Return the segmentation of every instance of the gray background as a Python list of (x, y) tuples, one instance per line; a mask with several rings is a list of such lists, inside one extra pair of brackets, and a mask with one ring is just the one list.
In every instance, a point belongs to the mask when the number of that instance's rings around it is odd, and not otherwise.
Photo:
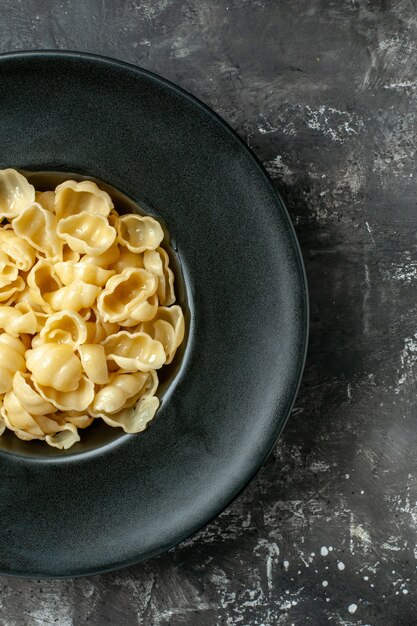
[(4, 0), (0, 2), (0, 51), (42, 48), (75, 49), (113, 56), (146, 67), (176, 82), (209, 104), (235, 128), (262, 160), (286, 200), (301, 243), (310, 286), (311, 310), (311, 342), (302, 389), (284, 435), (258, 476), (235, 503), (205, 529), (170, 553), (128, 570), (87, 579), (56, 581), (0, 579), (0, 622), (1, 626), (145, 625), (252, 626), (321, 624), (352, 625), (411, 625), (416, 623), (417, 509), (417, 427), (416, 394), (417, 372), (417, 212), (416, 203), (417, 3), (412, 0), (135, 0)]

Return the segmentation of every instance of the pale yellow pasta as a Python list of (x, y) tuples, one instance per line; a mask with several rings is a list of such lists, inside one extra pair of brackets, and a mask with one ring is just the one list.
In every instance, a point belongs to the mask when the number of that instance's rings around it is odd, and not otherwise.
[(134, 214), (130, 214), (121, 216), (118, 223), (118, 239), (120, 243), (128, 248), (131, 252), (140, 253), (146, 250), (152, 250), (157, 248), (162, 242), (164, 235), (161, 225), (153, 218), (149, 216), (142, 216)]
[(37, 327), (37, 319), (32, 309), (24, 313), (16, 306), (10, 306), (0, 305), (0, 328), (10, 335), (17, 337), (21, 334), (35, 334)]
[(107, 383), (109, 379), (106, 355), (103, 345), (99, 344), (83, 344), (78, 347), (78, 352), (80, 356), (82, 367), (88, 378), (94, 383), (98, 385), (102, 385)]
[(171, 363), (175, 355), (176, 351), (183, 341), (185, 332), (185, 325), (183, 312), (180, 306), (175, 305), (170, 307), (159, 307), (155, 317), (150, 321), (142, 323), (135, 330), (143, 332), (160, 342), (163, 346), (166, 354), (166, 364)]
[(0, 336), (0, 394), (4, 394), (12, 389), (13, 380), (14, 374), (18, 371), (25, 371), (26, 367), (24, 355), (26, 350), (24, 344), (20, 339), (13, 337), (7, 333), (2, 333)]
[(175, 301), (174, 282), (174, 275), (169, 266), (169, 256), (163, 248), (159, 248), (156, 250), (146, 250), (143, 255), (143, 261), (145, 269), (158, 277), (158, 284), (157, 293), (160, 304), (164, 306), (172, 305)]
[(131, 333), (127, 331), (121, 331), (116, 334), (108, 337), (104, 340), (103, 345), (106, 352), (107, 359), (113, 361), (121, 368), (129, 372), (139, 371), (146, 372), (153, 369), (157, 370), (165, 363), (166, 357), (162, 344), (158, 340), (153, 340), (150, 336), (143, 332)]
[(36, 252), (28, 243), (17, 236), (11, 228), (10, 229), (0, 228), (0, 248), (2, 252), (7, 255), (14, 265), (20, 270), (25, 271), (29, 271), (35, 262), (36, 258)]
[(55, 270), (63, 285), (68, 286), (76, 280), (101, 287), (105, 285), (108, 279), (115, 274), (115, 270), (107, 270), (93, 264), (82, 262), (76, 262), (69, 261), (65, 262), (59, 262), (55, 264)]
[(63, 310), (55, 313), (49, 316), (39, 334), (40, 343), (56, 343), (60, 344), (64, 343), (75, 347), (87, 342), (87, 322), (77, 312), (69, 310)]
[(132, 214), (118, 216), (110, 195), (91, 181), (65, 181), (54, 190), (38, 191), (20, 173), (9, 169), (0, 172), (0, 437), (10, 430), (22, 441), (39, 440), (60, 450), (67, 450), (80, 440), (79, 429), (85, 429), (97, 420), (130, 433), (138, 433), (145, 429), (159, 407), (157, 370), (172, 361), (185, 333), (184, 316), (180, 306), (175, 305), (174, 275), (170, 267), (170, 258), (162, 244), (164, 232), (159, 222), (151, 216)]
[(73, 391), (67, 392), (62, 392), (52, 387), (42, 385), (35, 380), (34, 381), (34, 385), (36, 389), (43, 398), (54, 405), (58, 409), (62, 411), (85, 411), (94, 399), (95, 391), (94, 383), (83, 374), (77, 388)]
[(67, 344), (46, 343), (42, 344), (26, 353), (26, 364), (28, 369), (32, 374), (34, 381), (43, 386), (50, 386), (58, 391), (67, 392), (76, 390), (81, 379), (82, 369), (80, 360), (74, 353), (72, 347)]
[(96, 255), (101, 255), (112, 246), (116, 238), (116, 231), (108, 222), (107, 218), (102, 215), (91, 214), (84, 212), (59, 220), (57, 228), (57, 233), (60, 238), (67, 243), (72, 250), (81, 254)]
[(67, 310), (79, 312), (83, 309), (91, 307), (94, 303), (100, 291), (100, 287), (82, 282), (84, 281), (76, 280), (71, 284), (63, 287), (52, 293), (45, 294), (44, 299), (50, 307), (52, 311), (58, 311)]
[(62, 242), (58, 237), (56, 233), (57, 229), (57, 221), (55, 215), (37, 203), (33, 203), (21, 211), (19, 215), (12, 220), (12, 225), (15, 233), (20, 239), (24, 240), (28, 243), (36, 250), (44, 255), (47, 259), (59, 259), (62, 254)]
[(106, 192), (102, 190), (92, 181), (85, 181), (79, 182), (68, 180), (58, 186), (55, 191), (55, 210), (58, 220), (73, 215), (84, 212), (101, 215), (107, 217), (113, 207), (113, 203), (110, 196)]
[(98, 310), (105, 321), (117, 322), (121, 322), (131, 316), (134, 310), (145, 302), (156, 292), (158, 281), (156, 277), (152, 274), (143, 269), (131, 268), (126, 268), (121, 274), (111, 277), (107, 282), (106, 286), (97, 298)]
[(15, 170), (11, 169), (0, 170), (0, 219), (5, 218), (9, 219), (14, 217), (29, 204), (35, 200), (35, 189), (27, 180), (24, 176)]

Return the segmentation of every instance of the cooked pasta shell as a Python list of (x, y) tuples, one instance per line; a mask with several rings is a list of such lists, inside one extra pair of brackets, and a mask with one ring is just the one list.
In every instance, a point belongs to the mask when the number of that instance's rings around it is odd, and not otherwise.
[(9, 257), (19, 270), (24, 271), (29, 271), (35, 262), (36, 258), (36, 254), (35, 251), (30, 244), (18, 237), (12, 229), (6, 229), (0, 228), (0, 250)]
[(55, 270), (63, 285), (69, 285), (76, 280), (101, 287), (105, 285), (108, 279), (115, 274), (115, 270), (107, 270), (91, 263), (66, 261), (68, 262), (57, 262), (54, 266)]
[(43, 415), (56, 412), (56, 408), (49, 402), (43, 399), (34, 387), (30, 374), (17, 371), (13, 378), (13, 391), (24, 410), (25, 410), (32, 415)]
[(80, 260), (81, 256), (78, 252), (73, 251), (65, 242), (62, 247), (62, 261), (64, 262), (71, 261), (76, 263)]
[(160, 304), (164, 306), (172, 305), (175, 301), (174, 282), (174, 275), (169, 266), (169, 257), (167, 253), (163, 248), (160, 247), (156, 250), (148, 250), (144, 252), (143, 257), (144, 266), (146, 270), (154, 274), (158, 277), (158, 287), (157, 292)]
[(126, 268), (144, 268), (143, 258), (143, 254), (132, 252), (123, 246), (118, 247), (120, 251), (119, 258), (109, 266), (113, 269), (119, 274)]
[(58, 219), (62, 219), (66, 217), (88, 211), (93, 214), (102, 215), (107, 217), (113, 207), (113, 203), (109, 194), (102, 190), (92, 181), (86, 181), (78, 182), (69, 180), (57, 186), (55, 190), (55, 211)]
[(87, 338), (86, 343), (100, 343), (108, 336), (117, 333), (120, 328), (119, 324), (103, 320), (98, 310), (93, 306), (91, 310), (92, 315), (87, 323)]
[(57, 311), (68, 310), (78, 312), (84, 309), (91, 307), (94, 303), (101, 289), (95, 285), (91, 285), (79, 280), (75, 280), (73, 283), (60, 289), (53, 293), (49, 294), (45, 294), (45, 299), (51, 308), (52, 311)]
[(75, 391), (78, 387), (82, 371), (80, 359), (74, 353), (72, 347), (66, 344), (62, 344), (46, 343), (26, 352), (26, 361), (27, 367), (32, 373), (34, 381), (43, 386), (51, 387), (60, 392), (68, 392)]
[(166, 363), (171, 363), (175, 355), (177, 349), (183, 341), (185, 332), (185, 325), (183, 312), (180, 306), (176, 305), (169, 307), (159, 307), (155, 317), (150, 321), (142, 323), (134, 330), (144, 332), (161, 343), (167, 356)]
[(116, 263), (120, 256), (120, 249), (116, 242), (113, 245), (100, 255), (93, 256), (89, 255), (85, 255), (80, 258), (81, 262), (96, 265), (104, 269), (116, 269), (112, 266)]
[(99, 344), (84, 344), (78, 347), (78, 352), (80, 356), (82, 366), (84, 371), (87, 376), (93, 383), (101, 385), (106, 384), (109, 379), (107, 363), (105, 351), (103, 345)]
[(45, 343), (49, 343), (68, 344), (75, 347), (85, 343), (87, 339), (87, 325), (85, 321), (77, 312), (69, 310), (63, 310), (55, 313), (49, 316), (40, 332), (40, 339)]
[(35, 200), (35, 189), (22, 174), (13, 169), (0, 170), (0, 219), (5, 218), (10, 219), (18, 215), (22, 209)]
[(19, 292), (23, 291), (25, 287), (25, 282), (21, 276), (17, 276), (16, 279), (0, 288), (0, 303), (11, 304), (16, 298)]
[(103, 413), (99, 415), (107, 424), (113, 427), (120, 427), (127, 433), (133, 434), (141, 432), (145, 430), (148, 424), (153, 418), (159, 406), (159, 401), (157, 397), (153, 396), (145, 396), (140, 399), (135, 407), (125, 409), (118, 413), (112, 415)]
[(140, 322), (144, 322), (153, 319), (157, 313), (158, 309), (158, 298), (157, 294), (154, 294), (144, 302), (140, 304), (131, 311), (129, 317), (120, 323), (125, 327), (131, 327), (135, 326)]
[(97, 298), (97, 304), (100, 314), (105, 321), (118, 322), (128, 318), (133, 310), (146, 301), (156, 292), (158, 282), (156, 277), (152, 274), (143, 269), (127, 268), (121, 274), (111, 277), (108, 281), (105, 288)]
[(27, 280), (30, 290), (30, 296), (33, 301), (41, 307), (43, 311), (51, 313), (52, 309), (49, 301), (52, 295), (62, 288), (62, 284), (55, 271), (53, 264), (49, 261), (41, 259), (32, 268), (28, 275)]
[(13, 391), (8, 391), (4, 397), (3, 406), (1, 410), (4, 421), (8, 428), (13, 431), (21, 431), (33, 438), (44, 437), (44, 432), (30, 413), (23, 408)]
[(55, 195), (54, 191), (45, 191), (41, 192), (35, 191), (35, 202), (39, 203), (43, 208), (53, 213), (55, 212)]
[(57, 228), (57, 233), (68, 245), (73, 250), (81, 254), (96, 255), (100, 255), (110, 248), (114, 242), (116, 237), (116, 231), (113, 227), (109, 225), (107, 218), (102, 215), (97, 215), (85, 212), (59, 220)]
[(6, 393), (12, 389), (13, 380), (14, 374), (18, 371), (25, 371), (26, 367), (24, 355), (25, 355), (25, 347), (21, 340), (3, 332), (0, 336), (0, 394)]
[(35, 334), (37, 327), (37, 320), (34, 312), (30, 310), (24, 313), (16, 306), (10, 306), (0, 305), (0, 328), (6, 331), (10, 335), (17, 337), (22, 333)]
[(120, 217), (118, 224), (118, 239), (121, 244), (126, 247), (132, 252), (140, 253), (146, 250), (156, 249), (161, 243), (164, 237), (164, 233), (161, 226), (157, 220), (149, 216), (142, 216), (134, 214), (128, 214)]
[(55, 389), (54, 388), (41, 385), (35, 380), (34, 381), (35, 388), (44, 399), (52, 403), (58, 409), (62, 411), (76, 411), (78, 412), (85, 411), (92, 402), (94, 398), (94, 384), (83, 375), (76, 390), (68, 392), (62, 392)]
[(52, 447), (60, 449), (68, 449), (73, 446), (76, 442), (80, 441), (80, 437), (77, 430), (75, 424), (67, 423), (63, 426), (62, 430), (53, 435), (47, 435), (45, 438), (46, 443)]
[(35, 249), (40, 252), (47, 258), (56, 260), (62, 256), (62, 242), (57, 236), (57, 223), (56, 216), (52, 213), (44, 208), (39, 204), (34, 202), (23, 209), (18, 216), (12, 220), (12, 224), (15, 234), (21, 239), (25, 241)]
[(97, 392), (91, 407), (89, 410), (92, 415), (99, 415), (102, 413), (113, 414), (118, 412), (129, 405), (129, 401), (133, 400), (133, 405), (144, 391), (150, 378), (148, 373), (138, 372), (133, 373), (113, 373), (108, 383)]
[(142, 332), (132, 334), (127, 331), (121, 331), (116, 334), (109, 336), (103, 343), (106, 353), (107, 359), (113, 361), (121, 368), (129, 372), (139, 371), (146, 372), (155, 369), (159, 369), (165, 362), (166, 356), (162, 344), (158, 341), (154, 340), (148, 335)]
[(7, 255), (0, 251), (0, 288), (6, 287), (16, 280), (18, 276), (18, 267)]
[(88, 427), (95, 419), (85, 412), (68, 411), (66, 412), (61, 412), (61, 416), (67, 422), (72, 424), (78, 428), (83, 429)]

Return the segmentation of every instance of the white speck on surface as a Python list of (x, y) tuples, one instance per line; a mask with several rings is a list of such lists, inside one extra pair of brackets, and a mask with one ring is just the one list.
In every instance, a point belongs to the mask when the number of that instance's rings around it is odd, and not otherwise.
[(361, 490), (360, 493), (362, 495), (365, 493), (364, 490)]
[(322, 581), (322, 585), (323, 587), (327, 587), (328, 586), (328, 582), (329, 581), (326, 580)]
[[(346, 480), (347, 479), (351, 478), (350, 477), (350, 476), (347, 472), (345, 475)], [(349, 392), (348, 395), (349, 397)]]
[(324, 557), (328, 555), (329, 553), (328, 549), (324, 546), (322, 546), (320, 552), (321, 556), (325, 556)]
[(341, 561), (340, 560), (337, 564), (338, 569), (341, 571), (345, 570), (345, 566), (343, 562)]
[(331, 546), (328, 547), (329, 552), (332, 552), (333, 551), (333, 547)]
[(356, 604), (353, 603), (349, 605), (348, 608), (349, 613), (354, 614), (358, 608)]
[(283, 562), (283, 566), (286, 572), (287, 571), (288, 571), (289, 566), (289, 562), (288, 560), (284, 560)]
[(368, 222), (369, 221), (365, 221), (365, 224), (373, 247), (376, 247), (375, 241), (373, 235), (372, 230)]
[(369, 577), (367, 576), (365, 576), (363, 577), (365, 581), (368, 581), (369, 579)]
[(407, 589), (403, 589), (402, 592), (404, 595), (408, 594), (408, 590)]
[(311, 554), (311, 557), (315, 557), (315, 553), (313, 551)]

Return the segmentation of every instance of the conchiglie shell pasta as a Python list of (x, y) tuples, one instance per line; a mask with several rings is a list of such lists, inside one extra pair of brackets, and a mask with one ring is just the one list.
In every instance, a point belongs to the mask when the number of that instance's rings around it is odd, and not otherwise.
[(58, 186), (55, 191), (55, 211), (59, 220), (82, 212), (87, 212), (107, 217), (113, 207), (113, 203), (110, 196), (104, 191), (99, 189), (97, 185), (91, 181), (85, 181), (79, 182), (68, 180)]
[(34, 385), (36, 389), (43, 398), (54, 405), (58, 409), (62, 411), (85, 411), (92, 402), (94, 398), (94, 384), (83, 375), (76, 390), (69, 392), (61, 392), (51, 387), (42, 386), (34, 379)]
[(30, 374), (20, 372), (16, 372), (13, 378), (13, 390), (22, 407), (29, 413), (32, 415), (43, 415), (56, 412), (56, 408), (50, 403), (43, 399), (34, 387)]
[(104, 269), (115, 269), (113, 266), (118, 260), (120, 256), (120, 250), (116, 242), (104, 252), (102, 254), (93, 256), (89, 255), (85, 255), (80, 258), (81, 262), (95, 265)]
[(118, 275), (124, 270), (128, 268), (144, 268), (143, 258), (143, 254), (134, 253), (121, 245), (119, 249), (120, 251), (119, 257), (115, 263), (114, 261), (110, 267), (115, 270)]
[(46, 443), (52, 447), (65, 450), (71, 447), (80, 440), (80, 437), (77, 430), (76, 426), (70, 423), (66, 423), (63, 427), (61, 431), (53, 435), (47, 435), (45, 438)]
[(10, 306), (0, 305), (0, 329), (2, 329), (12, 336), (17, 337), (21, 334), (35, 334), (37, 327), (37, 319), (32, 309), (24, 313), (18, 308)]
[(57, 221), (55, 215), (37, 203), (32, 203), (21, 211), (19, 215), (12, 220), (12, 225), (15, 233), (20, 239), (25, 241), (35, 249), (49, 259), (53, 259), (57, 260), (62, 254), (62, 243), (57, 236)]
[(21, 276), (17, 276), (16, 279), (7, 284), (0, 288), (0, 303), (9, 304), (14, 302), (19, 292), (23, 291), (25, 287), (25, 282)]
[(108, 279), (115, 274), (115, 270), (106, 270), (93, 264), (82, 262), (72, 262), (68, 261), (55, 263), (54, 268), (63, 285), (69, 285), (76, 280), (101, 287), (105, 285)]
[(113, 361), (121, 368), (129, 372), (139, 371), (146, 372), (155, 369), (159, 369), (165, 362), (166, 356), (162, 344), (158, 341), (154, 340), (147, 334), (140, 332), (132, 334), (127, 331), (121, 331), (116, 334), (109, 336), (103, 343), (106, 353), (107, 359)]
[(156, 316), (151, 321), (142, 323), (134, 330), (144, 332), (153, 338), (161, 342), (167, 355), (166, 364), (171, 363), (175, 355), (177, 349), (183, 341), (185, 332), (185, 325), (183, 312), (180, 306), (175, 305), (170, 307), (159, 307)]
[(121, 216), (118, 223), (118, 239), (121, 244), (126, 247), (132, 252), (140, 253), (146, 250), (156, 249), (162, 242), (164, 235), (161, 225), (153, 218), (149, 216), (142, 216), (134, 214), (130, 214)]
[(107, 363), (105, 351), (103, 345), (99, 344), (84, 344), (78, 347), (78, 351), (83, 369), (88, 378), (94, 383), (100, 385), (106, 384), (109, 379)]
[(123, 320), (123, 327), (131, 327), (136, 326), (139, 322), (143, 322), (148, 321), (153, 319), (157, 313), (159, 304), (157, 295), (153, 294), (150, 298), (141, 304), (140, 304), (131, 311), (129, 317)]
[(83, 429), (88, 427), (95, 419), (85, 412), (67, 411), (69, 412), (62, 412), (61, 414), (63, 418), (67, 422), (73, 424), (77, 428)]
[(15, 170), (11, 169), (0, 170), (0, 219), (3, 218), (11, 219), (20, 213), (20, 211), (35, 200), (35, 189), (27, 180), (24, 176)]
[(74, 353), (72, 347), (66, 344), (57, 344), (50, 343), (46, 344), (42, 344), (26, 353), (26, 363), (27, 367), (32, 373), (34, 380), (42, 386), (52, 387), (58, 391), (64, 392), (75, 391), (81, 378), (81, 374), (82, 370), (80, 360)]
[(157, 286), (157, 278), (152, 274), (142, 269), (128, 268), (118, 275), (111, 277), (108, 281), (105, 288), (97, 299), (98, 310), (105, 321), (118, 322), (128, 318), (133, 310), (143, 303), (156, 292)]
[(113, 427), (120, 427), (127, 433), (132, 434), (141, 432), (145, 430), (147, 425), (154, 417), (159, 405), (159, 400), (154, 396), (145, 396), (139, 400), (135, 407), (125, 409), (115, 415), (105, 414), (100, 414), (100, 417), (109, 425)]
[(72, 215), (58, 222), (57, 233), (69, 246), (73, 250), (81, 254), (96, 255), (100, 255), (110, 248), (115, 240), (116, 236), (116, 231), (113, 227), (109, 225), (107, 218), (101, 215), (95, 215), (88, 213), (81, 213), (76, 215)]
[(76, 347), (86, 342), (87, 338), (87, 324), (83, 318), (76, 312), (68, 310), (64, 310), (55, 313), (49, 316), (40, 332), (40, 339), (46, 343), (64, 343)]
[(26, 367), (24, 356), (25, 354), (25, 347), (22, 341), (6, 333), (2, 333), (0, 336), (0, 394), (3, 394), (11, 390), (13, 385), (13, 377), (17, 371), (25, 371)]
[(42, 207), (52, 213), (56, 212), (55, 211), (55, 195), (54, 191), (47, 191), (43, 192), (35, 192), (35, 202), (39, 203)]
[(175, 302), (174, 281), (174, 275), (169, 266), (169, 256), (163, 248), (159, 248), (156, 250), (148, 250), (144, 252), (143, 259), (145, 269), (158, 277), (158, 287), (157, 292), (160, 304), (164, 306), (169, 306)]
[(75, 280), (73, 283), (60, 289), (53, 293), (45, 294), (45, 298), (52, 311), (60, 311), (64, 309), (77, 312), (90, 307), (93, 305), (100, 291), (100, 287), (99, 287), (85, 283), (79, 280)]
[(111, 375), (110, 382), (99, 390), (96, 395), (90, 410), (92, 415), (99, 415), (103, 413), (113, 414), (128, 406), (129, 401), (133, 399), (134, 404), (145, 389), (149, 380), (149, 373), (136, 372), (134, 373), (122, 373), (124, 374), (115, 373)]
[(0, 248), (2, 252), (7, 255), (16, 266), (18, 270), (25, 271), (29, 271), (35, 262), (36, 258), (35, 250), (25, 241), (16, 236), (15, 232), (11, 229), (4, 229), (0, 228)]
[(18, 276), (18, 268), (16, 265), (7, 255), (0, 251), (0, 288), (6, 287), (16, 280)]
[(30, 296), (33, 301), (41, 307), (44, 312), (51, 312), (52, 310), (49, 301), (52, 295), (60, 289), (61, 289), (62, 285), (55, 271), (53, 264), (49, 261), (41, 259), (32, 268), (28, 275), (27, 280), (30, 290)]
[(23, 408), (13, 391), (6, 392), (6, 394), (3, 401), (2, 414), (5, 424), (10, 430), (17, 431), (22, 431), (31, 436), (30, 438), (44, 437), (44, 432), (35, 420), (33, 416)]

